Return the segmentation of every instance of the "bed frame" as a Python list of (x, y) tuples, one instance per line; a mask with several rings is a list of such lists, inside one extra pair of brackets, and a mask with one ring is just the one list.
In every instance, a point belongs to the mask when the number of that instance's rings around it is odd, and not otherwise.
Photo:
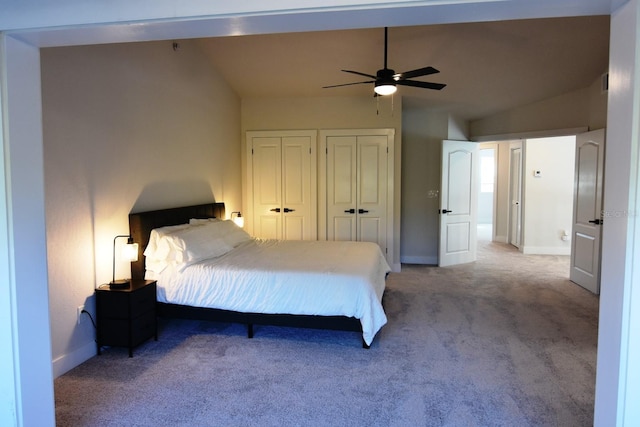
[[(360, 321), (354, 317), (334, 316), (271, 314), (248, 313), (163, 303), (158, 303), (158, 315), (164, 317), (216, 321), (221, 322), (246, 324), (248, 337), (253, 339), (254, 333), (254, 325), (264, 325), (298, 327), (362, 332), (362, 327)], [(226, 218), (224, 203), (211, 203), (129, 214), (130, 234), (135, 242), (139, 244), (139, 252), (138, 261), (132, 263), (131, 271), (133, 279), (143, 279), (145, 272), (145, 260), (143, 254), (144, 250), (148, 244), (151, 230), (164, 226), (188, 223), (191, 218)], [(369, 347), (362, 338), (363, 349)]]

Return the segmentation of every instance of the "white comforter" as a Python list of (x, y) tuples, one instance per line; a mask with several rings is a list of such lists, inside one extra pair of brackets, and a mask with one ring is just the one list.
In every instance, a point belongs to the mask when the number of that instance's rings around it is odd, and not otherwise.
[(378, 246), (374, 243), (356, 242), (256, 240), (250, 240), (220, 257), (199, 262), (184, 269), (168, 268), (155, 277), (158, 281), (158, 300), (162, 302), (251, 313), (320, 315), (342, 315), (359, 319), (362, 325), (364, 341), (369, 344), (387, 320), (381, 302), (385, 286), (385, 278), (390, 269)]

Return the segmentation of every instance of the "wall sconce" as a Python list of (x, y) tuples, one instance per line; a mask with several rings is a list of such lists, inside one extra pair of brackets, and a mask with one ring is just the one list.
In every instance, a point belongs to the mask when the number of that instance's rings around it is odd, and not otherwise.
[(109, 285), (110, 288), (119, 289), (128, 288), (130, 283), (130, 279), (117, 280), (115, 279), (116, 251), (116, 239), (127, 237), (127, 244), (122, 248), (121, 253), (121, 257), (122, 259), (130, 262), (134, 262), (138, 260), (138, 244), (133, 242), (133, 238), (129, 235), (119, 235), (114, 237), (113, 244), (113, 273), (112, 280)]
[(231, 218), (238, 227), (243, 228), (244, 226), (244, 219), (239, 211), (237, 211), (231, 213)]

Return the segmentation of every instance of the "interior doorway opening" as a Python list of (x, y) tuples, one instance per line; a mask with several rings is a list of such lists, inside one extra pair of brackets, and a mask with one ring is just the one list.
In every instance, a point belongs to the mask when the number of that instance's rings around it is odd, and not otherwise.
[(496, 144), (482, 144), (479, 151), (480, 167), (480, 180), (478, 202), (477, 237), (478, 244), (493, 241), (494, 234), (495, 208), (495, 199), (497, 180), (497, 149)]

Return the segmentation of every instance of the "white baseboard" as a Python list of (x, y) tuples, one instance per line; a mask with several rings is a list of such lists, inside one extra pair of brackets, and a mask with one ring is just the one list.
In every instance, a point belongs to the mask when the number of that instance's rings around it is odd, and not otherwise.
[(410, 264), (433, 265), (438, 265), (438, 260), (437, 256), (401, 256), (401, 263)]
[(508, 243), (508, 237), (506, 236), (500, 236), (496, 235), (494, 238), (495, 243), (496, 242), (503, 243)]
[(524, 246), (521, 250), (523, 254), (532, 255), (570, 255), (571, 251), (570, 247), (542, 247)]
[(90, 342), (70, 353), (61, 356), (55, 359), (52, 364), (53, 366), (53, 373), (55, 379), (60, 376), (91, 358), (97, 354), (97, 347), (95, 342)]

